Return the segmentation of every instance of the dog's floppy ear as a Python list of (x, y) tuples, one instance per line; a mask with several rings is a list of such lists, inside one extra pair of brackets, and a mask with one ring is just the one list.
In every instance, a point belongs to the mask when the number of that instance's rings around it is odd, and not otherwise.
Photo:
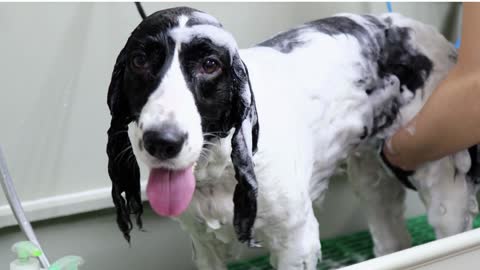
[(240, 242), (247, 242), (251, 246), (256, 245), (253, 241), (253, 227), (257, 212), (257, 182), (254, 170), (254, 166), (252, 158), (257, 149), (259, 126), (254, 97), (246, 65), (241, 61), (238, 55), (235, 55), (233, 63), (234, 89), (232, 118), (235, 131), (231, 140), (232, 148), (231, 157), (235, 172), (235, 176), (238, 182), (235, 188), (233, 199), (234, 203), (234, 227)]
[(111, 123), (107, 133), (108, 134), (107, 153), (109, 159), (108, 164), (108, 172), (112, 182), (112, 197), (117, 213), (117, 223), (126, 240), (130, 243), (130, 236), (129, 234), (133, 227), (130, 218), (131, 213), (135, 215), (137, 224), (141, 229), (142, 225), (141, 216), (143, 212), (143, 207), (141, 202), (140, 187), (140, 170), (133, 152), (128, 135), (128, 124), (133, 120), (122, 88), (127, 57), (125, 53), (125, 49), (122, 49), (117, 59), (113, 72), (108, 92), (107, 102), (111, 113)]

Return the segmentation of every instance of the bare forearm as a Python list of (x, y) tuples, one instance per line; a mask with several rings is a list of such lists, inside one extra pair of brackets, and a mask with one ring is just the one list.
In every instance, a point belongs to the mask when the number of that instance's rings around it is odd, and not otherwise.
[(480, 142), (480, 72), (476, 71), (466, 72), (456, 71), (451, 73), (448, 77), (432, 95), (419, 113), (408, 125), (393, 136), (389, 144), (391, 148), (386, 151), (387, 157), (395, 164), (405, 169), (413, 169), (424, 162), (437, 159), (466, 148)]
[(480, 3), (463, 3), (464, 10), (462, 28), (462, 43), (459, 53), (458, 63), (445, 79), (434, 92), (417, 116), (407, 125), (408, 129), (404, 128), (399, 131), (388, 141), (384, 151), (386, 157), (393, 164), (404, 169), (410, 170), (417, 167), (424, 162), (434, 160), (469, 147), (469, 146), (480, 143), (480, 40), (476, 34), (480, 28)]

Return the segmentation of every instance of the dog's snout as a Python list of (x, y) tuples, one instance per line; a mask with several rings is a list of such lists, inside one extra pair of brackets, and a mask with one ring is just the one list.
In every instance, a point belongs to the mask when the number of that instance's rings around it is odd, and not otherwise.
[(176, 126), (172, 125), (165, 125), (158, 129), (152, 130), (148, 130), (144, 132), (143, 137), (144, 146), (147, 152), (151, 155), (162, 160), (170, 159), (176, 157), (180, 152), (187, 137), (186, 133), (180, 131)]

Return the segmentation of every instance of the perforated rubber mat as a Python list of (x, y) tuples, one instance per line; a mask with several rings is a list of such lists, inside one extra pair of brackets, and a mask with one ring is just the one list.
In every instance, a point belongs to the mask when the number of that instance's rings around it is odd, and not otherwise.
[[(364, 231), (356, 233), (324, 240), (321, 240), (323, 259), (318, 265), (319, 270), (335, 269), (364, 261), (373, 258), (373, 245), (371, 237), (368, 231)], [(433, 241), (435, 237), (432, 227), (427, 222), (426, 216), (420, 216), (407, 220), (407, 226), (412, 238), (413, 245), (419, 245), (428, 242)], [(231, 270), (273, 270), (269, 263), (269, 256), (262, 256), (252, 259), (230, 263), (228, 269)], [(480, 216), (474, 220), (474, 228), (480, 227)]]

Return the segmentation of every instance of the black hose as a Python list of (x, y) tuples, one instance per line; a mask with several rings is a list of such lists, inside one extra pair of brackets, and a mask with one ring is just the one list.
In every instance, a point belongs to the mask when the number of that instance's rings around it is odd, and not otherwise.
[(140, 2), (134, 2), (140, 15), (143, 21), (146, 17), (147, 17), (143, 8)]

